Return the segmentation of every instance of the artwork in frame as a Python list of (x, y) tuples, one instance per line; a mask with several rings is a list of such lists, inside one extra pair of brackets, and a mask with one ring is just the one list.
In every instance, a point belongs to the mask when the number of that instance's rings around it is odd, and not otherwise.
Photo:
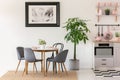
[(59, 27), (60, 25), (60, 3), (58, 2), (26, 2), (25, 5), (25, 21), (26, 27)]

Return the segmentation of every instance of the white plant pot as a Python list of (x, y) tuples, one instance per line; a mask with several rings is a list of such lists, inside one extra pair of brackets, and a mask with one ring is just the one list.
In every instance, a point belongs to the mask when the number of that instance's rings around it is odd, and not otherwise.
[(47, 45), (40, 45), (40, 49), (45, 49), (45, 46)]
[(71, 59), (70, 58), (69, 63), (70, 70), (79, 70), (79, 60), (77, 59), (78, 60)]

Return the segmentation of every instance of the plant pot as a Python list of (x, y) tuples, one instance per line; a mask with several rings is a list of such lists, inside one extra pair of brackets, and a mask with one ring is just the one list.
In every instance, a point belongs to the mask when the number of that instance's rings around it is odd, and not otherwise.
[(71, 70), (79, 70), (79, 60), (70, 59), (69, 62), (70, 71)]
[(110, 10), (105, 10), (105, 15), (110, 15)]
[(40, 45), (40, 49), (45, 49), (45, 46), (47, 45)]

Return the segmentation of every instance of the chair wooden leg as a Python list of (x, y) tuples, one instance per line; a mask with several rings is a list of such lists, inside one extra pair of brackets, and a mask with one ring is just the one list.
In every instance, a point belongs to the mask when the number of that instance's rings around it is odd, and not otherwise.
[(46, 73), (48, 71), (47, 67), (48, 65), (48, 61), (46, 59)]
[(54, 62), (52, 62), (53, 66), (53, 74), (54, 72)]
[(28, 63), (29, 62), (25, 61), (25, 74), (28, 74)]
[(34, 65), (36, 69), (36, 73), (37, 71), (36, 63), (34, 61)]
[(60, 63), (58, 63), (58, 74), (60, 74)]
[(21, 60), (19, 60), (15, 73), (18, 71), (19, 66), (21, 62)]
[(33, 72), (34, 74), (34, 69), (35, 65), (33, 61)]
[(43, 61), (41, 61), (41, 73), (43, 69), (42, 66), (43, 68), (42, 63)]
[(61, 62), (61, 66), (62, 72), (64, 72), (63, 67)]
[(68, 74), (67, 71), (67, 70), (64, 63), (62, 63), (65, 70), (66, 74)]
[(24, 70), (22, 74), (23, 77), (25, 70), (25, 69), (24, 67)]
[(56, 73), (56, 62), (53, 62), (53, 73)]
[(47, 71), (49, 69), (50, 63), (48, 60), (48, 64)]
[(55, 71), (57, 74), (57, 66), (55, 61)]

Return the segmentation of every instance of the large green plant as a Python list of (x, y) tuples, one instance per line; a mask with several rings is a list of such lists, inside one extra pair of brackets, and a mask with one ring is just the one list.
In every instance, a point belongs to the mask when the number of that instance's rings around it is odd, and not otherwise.
[(68, 33), (65, 35), (64, 39), (67, 41), (72, 41), (70, 42), (74, 43), (74, 60), (76, 60), (76, 45), (79, 44), (80, 41), (83, 41), (85, 44), (88, 39), (88, 37), (86, 33), (90, 32), (90, 31), (87, 27), (86, 20), (83, 20), (79, 18), (74, 17), (76, 18), (69, 18), (66, 22), (64, 28), (66, 29)]

